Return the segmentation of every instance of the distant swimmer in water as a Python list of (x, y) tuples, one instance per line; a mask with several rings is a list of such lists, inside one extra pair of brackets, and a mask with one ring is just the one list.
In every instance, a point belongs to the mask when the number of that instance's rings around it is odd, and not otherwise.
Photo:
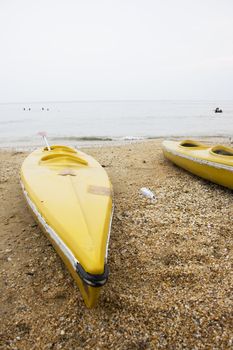
[(218, 106), (215, 110), (215, 113), (222, 113), (222, 109), (218, 109), (220, 108)]

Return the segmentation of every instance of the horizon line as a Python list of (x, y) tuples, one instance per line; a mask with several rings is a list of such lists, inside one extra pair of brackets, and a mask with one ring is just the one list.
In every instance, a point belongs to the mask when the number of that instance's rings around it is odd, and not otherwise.
[(18, 102), (20, 101), (12, 102), (0, 102), (0, 105), (9, 104), (29, 104), (50, 103), (77, 103), (98, 102), (144, 102), (163, 101), (213, 101), (211, 102), (218, 101), (233, 101), (233, 97), (232, 99), (224, 98), (205, 98), (207, 99), (199, 98), (195, 98), (189, 99), (191, 98), (179, 99), (175, 99), (171, 98), (171, 99), (160, 98), (158, 99), (92, 99), (72, 100), (52, 100), (24, 101)]

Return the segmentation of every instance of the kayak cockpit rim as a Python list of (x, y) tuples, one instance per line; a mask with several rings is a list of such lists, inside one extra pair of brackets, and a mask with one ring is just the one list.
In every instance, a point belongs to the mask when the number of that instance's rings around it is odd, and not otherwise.
[(44, 151), (50, 152), (55, 150), (56, 151), (62, 151), (73, 153), (77, 153), (77, 149), (76, 151), (75, 149), (68, 146), (60, 145), (51, 145), (50, 147), (50, 151), (49, 151), (48, 147), (44, 147), (43, 150)]
[(65, 159), (68, 161), (75, 163), (84, 165), (88, 165), (88, 162), (84, 159), (81, 158), (76, 155), (64, 152), (58, 152), (54, 153), (50, 153), (45, 155), (41, 157), (40, 162), (40, 164), (44, 164), (52, 162), (53, 163), (57, 161), (59, 162), (60, 161)]
[(36, 217), (47, 233), (54, 242), (58, 248), (59, 248), (69, 261), (73, 268), (78, 274), (82, 281), (89, 285), (93, 287), (101, 287), (107, 282), (109, 273), (109, 269), (107, 263), (107, 257), (109, 237), (110, 235), (112, 218), (113, 212), (112, 212), (108, 235), (105, 260), (104, 268), (104, 272), (101, 274), (91, 274), (85, 271), (84, 269), (68, 247), (66, 245), (64, 242), (51, 227), (47, 224), (45, 220), (42, 216), (38, 211), (35, 205), (30, 198), (21, 180), (20, 182), (21, 186), (26, 199), (28, 204)]

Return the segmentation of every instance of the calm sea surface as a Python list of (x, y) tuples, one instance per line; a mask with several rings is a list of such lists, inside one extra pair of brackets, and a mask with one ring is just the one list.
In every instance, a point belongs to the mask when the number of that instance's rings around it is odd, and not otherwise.
[[(31, 141), (38, 139), (38, 131), (46, 131), (50, 139), (81, 141), (81, 140), (112, 139), (124, 139), (182, 136), (233, 136), (233, 101), (164, 101), (107, 101), (69, 102), (65, 103), (57, 102), (50, 102), (14, 104), (0, 104), (0, 145), (13, 144), (18, 144)], [(215, 114), (213, 110), (217, 107), (222, 108), (223, 114)]]

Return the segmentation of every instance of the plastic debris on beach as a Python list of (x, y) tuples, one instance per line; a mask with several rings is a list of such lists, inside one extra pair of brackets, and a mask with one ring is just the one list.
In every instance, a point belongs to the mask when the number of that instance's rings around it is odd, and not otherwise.
[(143, 187), (140, 189), (140, 193), (145, 197), (151, 200), (151, 202), (155, 202), (156, 201), (156, 197), (154, 192), (153, 192), (149, 189), (145, 187)]

